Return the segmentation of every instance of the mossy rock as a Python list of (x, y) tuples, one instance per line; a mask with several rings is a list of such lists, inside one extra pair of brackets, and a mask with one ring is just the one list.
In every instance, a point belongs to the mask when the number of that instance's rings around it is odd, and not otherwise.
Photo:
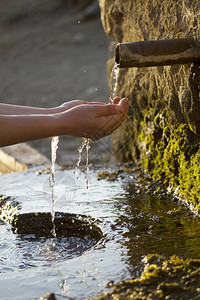
[[(141, 130), (138, 138), (143, 145), (144, 151), (142, 158), (142, 164), (145, 170), (156, 180), (162, 181), (165, 184), (172, 187), (173, 190), (177, 192), (179, 196), (183, 199), (198, 213), (200, 212), (200, 151), (199, 140), (191, 131), (188, 125), (184, 123), (173, 125), (169, 116), (168, 116), (165, 111), (158, 113), (154, 118), (153, 130), (147, 130), (148, 126), (147, 122), (141, 122)], [(152, 120), (152, 115), (150, 119)]]
[[(121, 300), (124, 299), (132, 299), (136, 300), (143, 299), (153, 300), (162, 299), (186, 300), (191, 299), (200, 299), (200, 260), (192, 259), (184, 260), (173, 255), (169, 260), (165, 260), (162, 256), (154, 255), (148, 255), (145, 259), (147, 263), (143, 273), (141, 274), (140, 278), (126, 281), (113, 285), (113, 289), (105, 294), (97, 298), (98, 300), (111, 299)], [(156, 263), (151, 264), (152, 260)]]

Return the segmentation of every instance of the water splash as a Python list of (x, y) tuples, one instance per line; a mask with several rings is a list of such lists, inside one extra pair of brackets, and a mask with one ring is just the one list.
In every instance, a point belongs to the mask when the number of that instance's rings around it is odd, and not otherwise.
[(117, 82), (119, 71), (119, 64), (115, 63), (115, 64), (111, 72), (111, 84), (110, 99), (113, 100), (116, 90), (117, 86)]
[(57, 150), (59, 141), (59, 137), (57, 136), (55, 137), (53, 137), (51, 141), (51, 162), (50, 177), (51, 195), (52, 208), (51, 211), (51, 217), (53, 228), (51, 232), (54, 237), (56, 237), (56, 233), (55, 222), (54, 223), (55, 217), (55, 165), (57, 153)]
[(89, 151), (90, 147), (89, 142), (90, 142), (89, 138), (83, 138), (82, 144), (81, 145), (78, 149), (78, 160), (76, 166), (76, 170), (74, 172), (75, 175), (77, 175), (77, 179), (81, 178), (80, 177), (78, 172), (82, 158), (82, 153), (85, 147), (86, 151), (86, 186), (88, 190), (89, 186), (89, 181), (88, 177), (89, 167)]

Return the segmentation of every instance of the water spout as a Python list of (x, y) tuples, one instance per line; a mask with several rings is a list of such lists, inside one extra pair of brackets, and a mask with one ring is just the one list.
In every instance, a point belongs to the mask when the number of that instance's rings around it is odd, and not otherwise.
[(119, 68), (125, 68), (136, 67), (140, 68), (143, 67), (158, 66), (178, 64), (196, 63), (200, 63), (200, 42), (192, 38), (184, 38), (182, 39), (160, 40), (147, 41), (143, 41), (130, 43), (118, 43), (116, 47), (115, 54), (115, 61), (119, 66)]

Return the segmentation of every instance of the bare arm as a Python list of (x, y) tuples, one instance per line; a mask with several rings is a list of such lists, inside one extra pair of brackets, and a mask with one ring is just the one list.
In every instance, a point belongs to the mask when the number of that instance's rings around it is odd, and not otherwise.
[(125, 118), (128, 110), (129, 103), (127, 99), (123, 98), (118, 104), (111, 104), (103, 105), (100, 103), (81, 104), (73, 107), (63, 112), (51, 114), (5, 115), (0, 114), (0, 147), (37, 139), (46, 138), (59, 135), (70, 135), (78, 137), (86, 137), (95, 140), (102, 138), (102, 137), (111, 133), (121, 125)]
[(0, 103), (0, 114), (3, 115), (19, 115), (38, 114), (50, 114), (62, 112), (75, 106), (82, 104), (87, 103), (87, 102), (80, 100), (71, 100), (73, 101), (66, 102), (63, 104), (59, 106), (51, 108), (43, 108), (28, 106), (24, 106), (8, 104)]
[(56, 135), (57, 130), (56, 128), (57, 124), (55, 116), (50, 114), (49, 115), (45, 114), (39, 114), (37, 115), (0, 115), (0, 126), (1, 130), (0, 137), (0, 147), (9, 145), (28, 141), (36, 139), (46, 138), (51, 136)]

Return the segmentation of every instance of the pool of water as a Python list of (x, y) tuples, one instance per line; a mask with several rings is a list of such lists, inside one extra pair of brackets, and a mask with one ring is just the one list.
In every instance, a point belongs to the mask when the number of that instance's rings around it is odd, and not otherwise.
[[(54, 237), (36, 236), (32, 234), (18, 234), (13, 231), (10, 225), (0, 221), (0, 275), (1, 299), (37, 299), (49, 292), (54, 292), (57, 299), (85, 299), (96, 296), (106, 290), (105, 284), (110, 281), (118, 282), (122, 279), (129, 279), (133, 276), (139, 276), (143, 269), (145, 255), (155, 253), (163, 255), (167, 258), (174, 254), (184, 257), (200, 258), (199, 250), (200, 238), (200, 218), (191, 214), (187, 208), (162, 194), (158, 194), (148, 189), (145, 183), (138, 182), (134, 172), (122, 173), (116, 181), (96, 180), (96, 170), (89, 170), (89, 189), (86, 189), (86, 179), (84, 171), (78, 180), (74, 170), (56, 171), (56, 185), (55, 192), (56, 198), (55, 207), (56, 211), (73, 214), (89, 216), (103, 232), (103, 237), (96, 243), (85, 237)], [(0, 193), (13, 197), (20, 203), (20, 213), (45, 212), (51, 211), (49, 180), (49, 174), (38, 175), (33, 171), (1, 175), (1, 184)]]

